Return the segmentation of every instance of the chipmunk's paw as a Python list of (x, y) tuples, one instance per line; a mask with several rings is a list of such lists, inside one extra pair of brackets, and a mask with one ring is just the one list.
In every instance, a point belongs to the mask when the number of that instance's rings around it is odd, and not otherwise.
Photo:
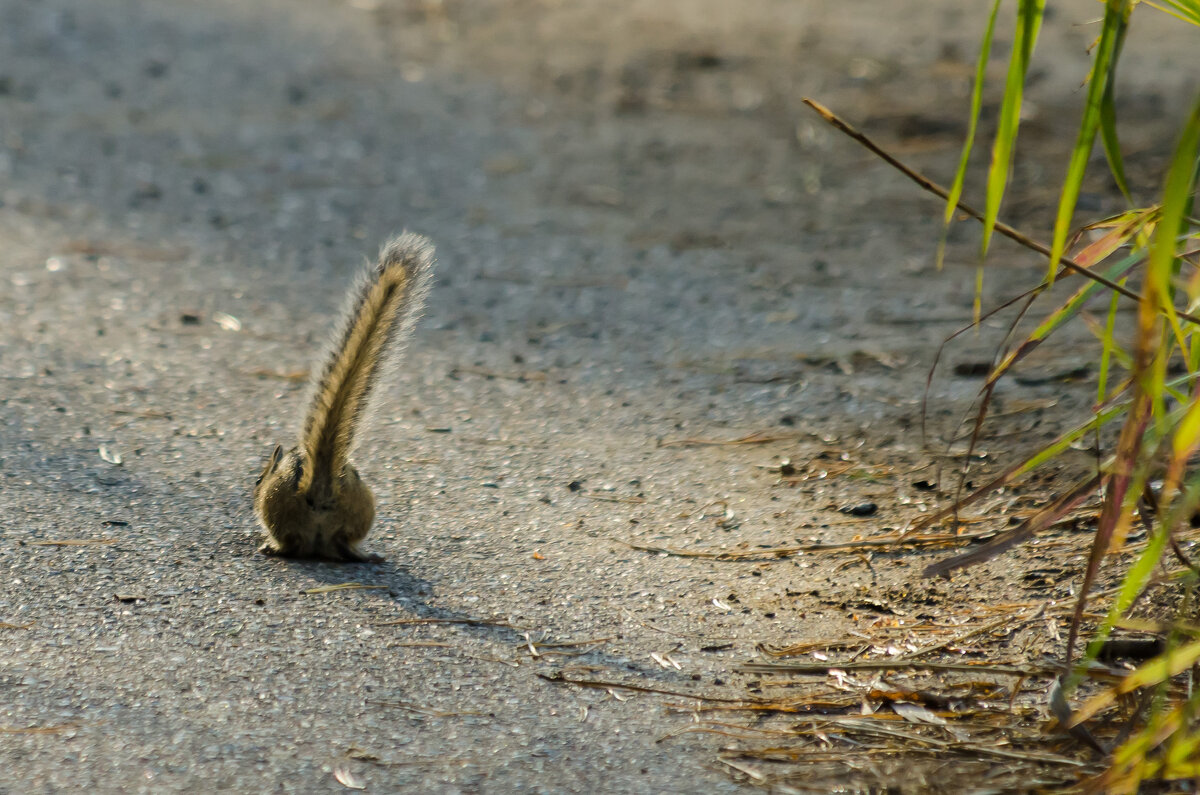
[(365, 553), (360, 551), (354, 546), (347, 544), (339, 544), (336, 549), (337, 555), (342, 561), (356, 563), (379, 563), (385, 560), (382, 556), (374, 553)]

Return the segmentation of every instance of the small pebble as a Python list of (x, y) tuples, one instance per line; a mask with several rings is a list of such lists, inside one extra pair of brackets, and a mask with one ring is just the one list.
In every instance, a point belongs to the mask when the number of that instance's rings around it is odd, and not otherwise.
[(853, 516), (870, 516), (876, 513), (877, 509), (877, 505), (872, 502), (866, 502), (855, 505), (842, 507), (838, 510), (842, 513)]

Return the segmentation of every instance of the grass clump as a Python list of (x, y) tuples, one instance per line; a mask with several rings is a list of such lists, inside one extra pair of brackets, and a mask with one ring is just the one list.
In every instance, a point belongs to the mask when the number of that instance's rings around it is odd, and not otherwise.
[[(1102, 449), (1093, 473), (1060, 489), (1058, 499), (985, 547), (928, 569), (936, 575), (992, 557), (1060, 518), (1097, 492), (1103, 501), (1065, 647), (1063, 672), (1051, 708), (1064, 728), (1083, 731), (1098, 714), (1125, 725), (1109, 752), (1107, 770), (1089, 783), (1098, 790), (1134, 792), (1147, 780), (1175, 780), (1200, 776), (1199, 692), (1194, 685), (1200, 659), (1200, 629), (1187, 613), (1193, 600), (1183, 597), (1174, 622), (1156, 628), (1165, 638), (1164, 650), (1114, 685), (1089, 688), (1090, 697), (1074, 710), (1070, 707), (1115, 627), (1136, 623), (1129, 612), (1155, 578), (1167, 578), (1186, 595), (1194, 589), (1200, 570), (1178, 543), (1177, 533), (1190, 526), (1200, 507), (1200, 261), (1200, 225), (1193, 210), (1200, 167), (1200, 96), (1191, 99), (1154, 204), (1134, 207), (1120, 149), (1114, 85), (1136, 1), (1107, 0), (1092, 56), (1084, 106), (1057, 205), (1045, 279), (1027, 294), (1028, 306), (1066, 272), (1087, 280), (1030, 332), (1001, 352), (983, 388), (975, 432), (985, 415), (991, 390), (1018, 362), (1068, 321), (1086, 320), (1084, 307), (1108, 296), (1106, 321), (1092, 326), (1100, 342), (1098, 389), (1090, 417), (948, 509), (954, 510), (1053, 461), (1072, 443), (1091, 436)], [(1024, 87), (1046, 8), (1045, 0), (1017, 0), (1015, 33), (987, 177), (980, 260), (987, 254), (1014, 161)], [(1111, 176), (1128, 203), (1127, 211), (1071, 231), (1077, 203), (1097, 137), (1104, 151)], [(945, 229), (958, 211), (981, 111), (985, 72), (1001, 3), (995, 0), (988, 15), (971, 100), (971, 121), (956, 176), (947, 194)], [(1102, 619), (1083, 629), (1084, 608), (1096, 579), (1135, 527), (1146, 530), (1147, 543), (1121, 574), (1121, 584)], [(1200, 27), (1200, 1), (1166, 0), (1142, 3)], [(1133, 329), (1121, 329), (1116, 320), (1121, 301), (1136, 301)], [(1089, 635), (1084, 652), (1075, 658), (1078, 636)], [(1090, 243), (1079, 245), (1085, 231), (1093, 232)], [(944, 232), (938, 250), (939, 263), (945, 248)]]

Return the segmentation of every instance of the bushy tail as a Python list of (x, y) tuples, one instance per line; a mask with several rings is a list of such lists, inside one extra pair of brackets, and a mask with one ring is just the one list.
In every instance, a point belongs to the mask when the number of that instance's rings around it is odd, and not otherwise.
[(343, 327), (324, 370), (315, 384), (313, 398), (302, 430), (301, 445), (309, 464), (304, 470), (299, 486), (300, 490), (315, 497), (327, 496), (350, 455), (356, 431), (361, 424), (370, 392), (386, 357), (400, 351), (419, 315), (429, 288), (434, 260), (434, 248), (428, 238), (405, 232), (384, 244), (377, 263), (367, 271), (355, 293)]

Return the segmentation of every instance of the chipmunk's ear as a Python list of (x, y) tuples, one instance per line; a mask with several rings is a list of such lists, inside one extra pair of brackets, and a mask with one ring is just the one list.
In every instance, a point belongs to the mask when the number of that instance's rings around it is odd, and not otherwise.
[(283, 455), (283, 450), (281, 445), (276, 445), (269, 459), (257, 480), (255, 485), (259, 485), (265, 477), (276, 469)]

